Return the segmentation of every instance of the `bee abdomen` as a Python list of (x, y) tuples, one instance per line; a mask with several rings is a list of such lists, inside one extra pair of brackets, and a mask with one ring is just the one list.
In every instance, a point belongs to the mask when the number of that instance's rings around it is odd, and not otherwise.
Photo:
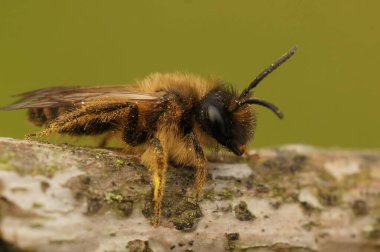
[(63, 107), (48, 107), (44, 108), (30, 108), (28, 111), (28, 118), (34, 125), (38, 126), (42, 126), (48, 123), (56, 118), (67, 110), (67, 108)]

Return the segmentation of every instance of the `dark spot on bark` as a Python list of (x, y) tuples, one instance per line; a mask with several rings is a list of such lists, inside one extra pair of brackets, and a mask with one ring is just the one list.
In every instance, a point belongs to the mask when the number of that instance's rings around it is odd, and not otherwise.
[(236, 205), (234, 209), (236, 218), (241, 221), (245, 221), (254, 220), (256, 217), (249, 211), (247, 207), (247, 203), (245, 201), (241, 201), (238, 205)]
[(153, 250), (149, 247), (149, 243), (148, 241), (144, 241), (140, 240), (136, 239), (138, 240), (129, 241), (126, 247), (131, 252), (153, 252)]

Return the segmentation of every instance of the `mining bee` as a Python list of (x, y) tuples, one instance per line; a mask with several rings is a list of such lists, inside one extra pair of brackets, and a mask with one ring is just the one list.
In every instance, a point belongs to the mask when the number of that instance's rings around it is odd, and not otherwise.
[(143, 164), (152, 170), (154, 189), (154, 216), (152, 221), (156, 226), (159, 222), (167, 170), (169, 160), (176, 163), (196, 167), (195, 190), (196, 200), (201, 193), (206, 179), (206, 158), (202, 147), (210, 148), (221, 146), (239, 156), (244, 153), (245, 147), (254, 134), (256, 123), (254, 110), (251, 105), (261, 105), (273, 111), (280, 119), (284, 115), (273, 103), (254, 97), (251, 92), (265, 77), (296, 53), (296, 46), (272, 64), (256, 77), (250, 85), (239, 94), (231, 86), (220, 80), (211, 78), (207, 79), (195, 75), (178, 73), (165, 74), (155, 73), (138, 82), (134, 85), (122, 86), (70, 87), (59, 87), (42, 89), (20, 94), (20, 101), (0, 109), (4, 110), (27, 109), (29, 120), (38, 126), (45, 126), (45, 130), (28, 136), (40, 137), (51, 133), (66, 134), (75, 136), (111, 134), (120, 138), (126, 145), (143, 150), (141, 158)]

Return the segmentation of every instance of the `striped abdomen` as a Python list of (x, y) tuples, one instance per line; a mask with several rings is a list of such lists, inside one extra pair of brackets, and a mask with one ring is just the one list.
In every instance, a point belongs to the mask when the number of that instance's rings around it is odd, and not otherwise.
[(48, 107), (44, 108), (32, 108), (28, 109), (28, 120), (32, 122), (33, 124), (37, 126), (41, 126), (45, 125), (59, 116), (68, 110), (68, 107)]

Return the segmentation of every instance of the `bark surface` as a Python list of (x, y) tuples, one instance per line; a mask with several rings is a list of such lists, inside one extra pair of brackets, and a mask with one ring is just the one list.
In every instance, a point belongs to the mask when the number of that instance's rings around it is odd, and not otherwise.
[(169, 169), (163, 204), (162, 223), (157, 229), (150, 224), (152, 209), (152, 187), (150, 170), (140, 164), (139, 156), (128, 155), (117, 149), (110, 150), (57, 145), (39, 142), (0, 138), (0, 251), (203, 251), (380, 251), (380, 152), (330, 149), (319, 149), (308, 146), (294, 145), (251, 151), (248, 156), (239, 159), (228, 155), (209, 155), (208, 176), (204, 193), (199, 205), (195, 204), (193, 187), (195, 170), (190, 167), (184, 167), (172, 164)]

